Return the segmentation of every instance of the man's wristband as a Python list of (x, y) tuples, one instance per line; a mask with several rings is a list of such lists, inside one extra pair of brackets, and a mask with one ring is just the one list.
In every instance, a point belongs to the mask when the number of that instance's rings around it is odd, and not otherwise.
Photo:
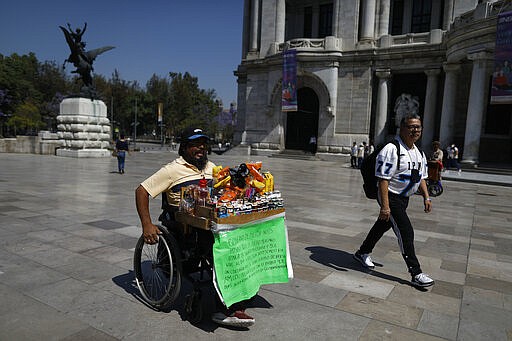
[(424, 198), (424, 201), (433, 201), (429, 198)]

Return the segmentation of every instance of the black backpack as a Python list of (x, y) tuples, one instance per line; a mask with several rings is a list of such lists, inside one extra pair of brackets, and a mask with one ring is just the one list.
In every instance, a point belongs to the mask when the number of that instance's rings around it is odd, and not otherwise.
[[(377, 177), (375, 176), (376, 158), (378, 154), (387, 144), (384, 144), (377, 147), (371, 154), (364, 158), (360, 169), (363, 179), (363, 189), (367, 198), (372, 199), (377, 199), (377, 195), (378, 191), (377, 186)], [(397, 149), (398, 156), (397, 161), (397, 170), (400, 166), (400, 149), (398, 140), (394, 140), (388, 143), (394, 144)]]

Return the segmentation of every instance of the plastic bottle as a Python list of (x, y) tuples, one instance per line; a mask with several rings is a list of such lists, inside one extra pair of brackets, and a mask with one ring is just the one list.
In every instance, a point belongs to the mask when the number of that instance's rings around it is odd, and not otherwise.
[(207, 186), (208, 182), (209, 181), (204, 178), (203, 178), (199, 181), (198, 194), (198, 204), (201, 206), (206, 206), (207, 201), (209, 196), (209, 190)]

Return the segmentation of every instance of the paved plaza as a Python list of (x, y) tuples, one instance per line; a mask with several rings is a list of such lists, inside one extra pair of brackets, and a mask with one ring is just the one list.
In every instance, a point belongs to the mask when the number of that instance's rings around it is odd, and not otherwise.
[[(287, 224), (295, 278), (288, 283), (264, 286), (248, 311), (257, 321), (250, 329), (240, 330), (219, 327), (208, 320), (196, 326), (185, 320), (181, 301), (169, 312), (153, 311), (141, 302), (133, 277), (133, 250), (141, 231), (134, 201), (134, 190), (139, 183), (165, 163), (177, 156), (175, 151), (156, 150), (133, 153), (127, 159), (126, 174), (119, 175), (115, 158), (80, 159), (28, 154), (0, 154), (0, 340), (384, 340), (512, 340), (512, 190), (510, 176), (497, 179), (509, 186), (479, 183), (477, 174), (470, 182), (454, 181), (458, 175), (447, 176), (443, 181), (444, 193), (433, 200), (433, 213), (425, 214), (420, 196), (411, 200), (409, 211), (415, 230), (416, 250), (423, 269), (436, 280), (436, 285), (423, 291), (413, 288), (395, 237), (390, 231), (379, 242), (373, 254), (377, 267), (372, 271), (363, 269), (352, 257), (376, 218), (378, 211), (376, 203), (363, 197), (361, 174), (342, 161), (304, 161), (252, 155), (252, 161), (262, 160), (264, 168), (274, 175), (277, 187), (285, 198)], [(226, 166), (235, 166), (248, 160), (244, 156), (212, 154), (211, 161)], [(150, 203), (154, 222), (159, 215), (160, 197)]]

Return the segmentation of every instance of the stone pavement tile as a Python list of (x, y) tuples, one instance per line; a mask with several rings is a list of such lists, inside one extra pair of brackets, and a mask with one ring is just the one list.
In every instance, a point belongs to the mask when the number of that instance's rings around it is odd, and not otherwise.
[(15, 261), (11, 258), (9, 263), (2, 265), (2, 274), (0, 274), (0, 283), (2, 283), (23, 292), (28, 291), (38, 286), (57, 282), (69, 277), (66, 275), (26, 259), (23, 259)]
[(26, 292), (27, 295), (60, 311), (66, 312), (79, 302), (81, 301), (81, 297), (88, 297), (92, 291), (94, 291), (93, 287), (79, 280), (72, 278), (68, 278), (49, 284), (42, 284), (33, 288)]
[(440, 280), (453, 283), (460, 285), (463, 285), (465, 282), (466, 274), (464, 273), (449, 271), (440, 268), (436, 269), (431, 269), (426, 268), (422, 270), (435, 277), (434, 278), (434, 280)]
[(23, 211), (24, 209), (17, 206), (6, 204), (0, 204), (0, 211), (4, 213), (4, 214), (10, 212)]
[(47, 249), (38, 249), (32, 252), (28, 252), (23, 255), (26, 259), (29, 259), (36, 263), (52, 268), (60, 267), (61, 266), (83, 262), (88, 262), (90, 258), (75, 252), (49, 244)]
[(459, 321), (457, 317), (451, 316), (445, 314), (433, 312), (428, 310), (424, 310), (419, 323), (417, 327), (417, 330), (451, 340), (456, 340), (457, 336)]
[(7, 287), (0, 285), (0, 296), (2, 300), (0, 311), (5, 309), (9, 312), (0, 314), (0, 340), (38, 340), (59, 340), (87, 328), (86, 324), (57, 310)]
[(262, 288), (266, 290), (297, 298), (306, 301), (326, 306), (333, 307), (340, 302), (347, 293), (347, 291), (331, 287), (294, 278), (289, 283), (266, 285)]
[(444, 259), (443, 258), (442, 263), (440, 268), (447, 271), (454, 272), (464, 273), (466, 272), (467, 264), (464, 262), (457, 262)]
[(118, 234), (111, 230), (107, 230), (95, 227), (93, 227), (83, 224), (78, 224), (75, 228), (71, 230), (66, 231), (72, 234), (83, 238), (105, 243), (114, 239), (119, 240), (125, 237)]
[(84, 256), (88, 256), (108, 263), (113, 264), (130, 259), (133, 259), (133, 253), (125, 249), (119, 248), (109, 245), (110, 246), (105, 246), (94, 249), (89, 250), (82, 253)]
[(450, 297), (458, 299), (462, 299), (464, 286), (462, 285), (457, 284), (449, 282), (442, 281), (437, 279), (435, 279), (435, 284), (432, 288), (431, 286), (430, 292), (434, 294)]
[(44, 215), (39, 215), (31, 217), (25, 218), (23, 219), (29, 222), (36, 226), (44, 226), (53, 228), (58, 229), (56, 228), (63, 226), (67, 226), (76, 223), (76, 221), (73, 216), (61, 217), (57, 217), (46, 214), (42, 214)]
[(476, 321), (470, 320), (461, 319), (459, 323), (459, 328), (457, 340), (464, 341), (474, 341), (478, 340), (485, 341), (491, 340), (496, 341), (507, 341), (511, 339), (506, 335), (510, 335), (510, 329), (506, 330), (490, 325)]
[(102, 220), (98, 220), (84, 223), (84, 224), (109, 230), (112, 229), (117, 229), (125, 226), (125, 224), (110, 220), (106, 219)]
[(69, 233), (52, 229), (46, 229), (44, 230), (36, 231), (27, 233), (27, 236), (44, 241), (45, 241), (49, 242), (73, 236)]
[[(366, 318), (329, 307), (305, 301), (289, 296), (271, 292), (263, 289), (259, 293), (269, 303), (280, 302), (272, 308), (251, 308), (247, 312), (256, 319), (256, 324), (250, 328), (249, 332), (237, 335), (237, 339), (262, 340), (276, 339), (289, 340), (338, 340), (342, 338), (348, 340), (357, 340), (370, 320)], [(216, 335), (220, 328), (215, 331)]]
[(82, 252), (100, 247), (105, 246), (103, 243), (80, 237), (72, 235), (68, 237), (54, 241), (54, 244), (62, 248), (68, 249), (68, 250), (76, 252)]
[(480, 323), (496, 327), (497, 328), (507, 329), (512, 328), (512, 311), (500, 308), (486, 304), (486, 302), (478, 301), (480, 302), (471, 301), (467, 301), (463, 298), (461, 309), (460, 320), (467, 320), (476, 321)]
[(115, 241), (116, 242), (111, 243), (107, 243), (115, 247), (126, 249), (131, 251), (133, 257), (133, 252), (137, 243), (139, 238), (126, 237)]
[(468, 274), (466, 277), (466, 285), (478, 288), (490, 290), (503, 293), (508, 295), (512, 295), (512, 282), (508, 281), (505, 281), (493, 278), (477, 275)]
[(432, 293), (427, 290), (422, 291), (411, 286), (396, 286), (389, 296), (387, 300), (415, 307), (434, 312), (446, 314), (452, 316), (458, 316), (460, 309), (460, 299), (453, 298)]
[(490, 290), (483, 289), (469, 286), (464, 286), (464, 302), (472, 303), (479, 302), (483, 302), (487, 305), (507, 310), (512, 311), (512, 295), (508, 295), (503, 293)]
[(361, 231), (351, 228), (346, 228), (332, 227), (323, 225), (319, 225), (318, 221), (313, 224), (307, 223), (303, 221), (294, 221), (286, 219), (286, 225), (290, 228), (299, 228), (317, 232), (321, 232), (351, 237), (357, 236)]
[(68, 336), (60, 339), (59, 341), (88, 341), (92, 340), (97, 341), (114, 341), (119, 339), (109, 335), (94, 328), (88, 327), (78, 332)]
[(414, 330), (409, 329), (376, 320), (372, 320), (357, 341), (368, 341), (387, 340), (400, 341), (404, 340), (427, 341), (433, 341), (446, 340), (441, 338)]
[(329, 275), (332, 271), (321, 269), (306, 265), (301, 264), (296, 262), (297, 263), (292, 263), (294, 274), (294, 278), (302, 280), (317, 283), (319, 282)]
[[(131, 339), (130, 335), (135, 333), (140, 330), (144, 330), (149, 336), (151, 328), (161, 323), (167, 315), (172, 315), (176, 321), (180, 320), (176, 311), (167, 314), (149, 309), (142, 303), (131, 301), (108, 292), (97, 290), (91, 290), (82, 295), (78, 296), (73, 305), (69, 306), (66, 310), (67, 314), (86, 323), (92, 327), (102, 331), (116, 338), (126, 338)], [(129, 312), (128, 316), (125, 312)]]
[(133, 226), (128, 226), (120, 228), (114, 229), (113, 231), (120, 234), (138, 239), (142, 234), (142, 228), (137, 226), (135, 226), (131, 225)]
[(423, 312), (422, 309), (420, 309), (402, 304), (360, 294), (352, 292), (349, 292), (336, 307), (341, 310), (364, 316), (372, 319), (390, 323), (396, 325), (411, 329), (415, 329), (419, 322)]
[(322, 284), (337, 288), (370, 296), (384, 299), (390, 295), (395, 286), (371, 279), (368, 277), (364, 277), (360, 275), (356, 275), (352, 272), (338, 273), (334, 272), (319, 283)]
[(57, 267), (54, 269), (68, 276), (85, 282), (89, 284), (94, 284), (109, 278), (112, 278), (120, 274), (125, 272), (125, 270), (117, 266), (112, 265), (96, 259), (88, 258), (88, 262), (80, 262)]

